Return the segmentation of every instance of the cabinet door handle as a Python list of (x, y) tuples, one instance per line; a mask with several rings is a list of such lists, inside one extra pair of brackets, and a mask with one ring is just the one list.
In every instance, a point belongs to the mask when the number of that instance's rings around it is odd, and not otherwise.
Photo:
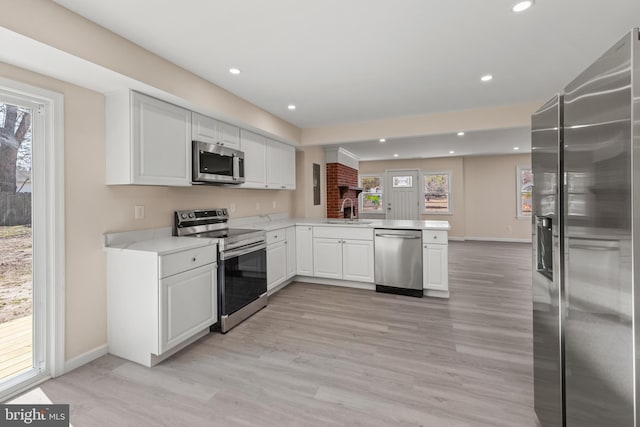
[(284, 186), (281, 186), (282, 189), (286, 189), (286, 186), (282, 185)]
[(428, 248), (427, 247), (427, 245), (424, 245), (424, 249)]
[(197, 258), (195, 257), (193, 257), (192, 260), (194, 262), (196, 262)]
[(265, 185), (265, 188), (268, 188), (268, 185)]

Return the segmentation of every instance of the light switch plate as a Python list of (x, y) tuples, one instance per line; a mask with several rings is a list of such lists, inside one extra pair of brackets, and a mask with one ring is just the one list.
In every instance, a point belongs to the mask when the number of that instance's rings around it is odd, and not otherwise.
[(134, 216), (136, 220), (140, 220), (144, 219), (145, 215), (145, 206), (143, 205), (135, 205), (134, 208)]

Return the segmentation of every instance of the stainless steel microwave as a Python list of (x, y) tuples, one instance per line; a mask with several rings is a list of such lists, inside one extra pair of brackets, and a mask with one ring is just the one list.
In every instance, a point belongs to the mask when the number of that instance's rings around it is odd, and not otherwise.
[(193, 141), (192, 152), (193, 159), (192, 172), (192, 182), (202, 184), (241, 184), (245, 182), (244, 165), (244, 153), (241, 151), (209, 143), (197, 141)]

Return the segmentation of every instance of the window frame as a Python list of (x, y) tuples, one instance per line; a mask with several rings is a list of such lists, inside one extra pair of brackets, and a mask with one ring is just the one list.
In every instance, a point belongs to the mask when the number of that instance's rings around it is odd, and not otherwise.
[[(453, 194), (452, 190), (453, 186), (453, 174), (451, 170), (437, 170), (435, 171), (421, 171), (420, 176), (420, 182), (421, 188), (420, 193), (422, 196), (420, 213), (423, 215), (453, 215)], [(438, 211), (426, 210), (425, 199), (427, 193), (425, 190), (425, 178), (429, 175), (447, 175), (448, 179), (448, 196), (449, 202), (447, 211)]]
[[(364, 210), (363, 205), (364, 195), (367, 194), (364, 190), (358, 195), (358, 214), (377, 215), (386, 215), (382, 208), (378, 211)], [(376, 173), (365, 174), (358, 174), (358, 183), (359, 187), (362, 187), (362, 178), (379, 178), (382, 189), (380, 193), (382, 198), (384, 198), (384, 174)]]
[[(523, 170), (530, 170), (533, 176), (532, 166), (522, 165), (517, 165), (516, 168), (516, 218), (523, 220), (530, 220), (532, 216), (532, 212), (523, 212), (522, 207), (522, 189), (521, 178)], [(532, 180), (532, 186), (533, 184), (533, 178)]]

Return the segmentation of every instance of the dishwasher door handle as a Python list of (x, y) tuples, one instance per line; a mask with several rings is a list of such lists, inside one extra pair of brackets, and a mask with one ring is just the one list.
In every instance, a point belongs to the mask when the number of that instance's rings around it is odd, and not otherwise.
[(389, 234), (375, 234), (376, 237), (394, 238), (407, 239), (419, 239), (422, 237), (420, 236), (403, 235)]

